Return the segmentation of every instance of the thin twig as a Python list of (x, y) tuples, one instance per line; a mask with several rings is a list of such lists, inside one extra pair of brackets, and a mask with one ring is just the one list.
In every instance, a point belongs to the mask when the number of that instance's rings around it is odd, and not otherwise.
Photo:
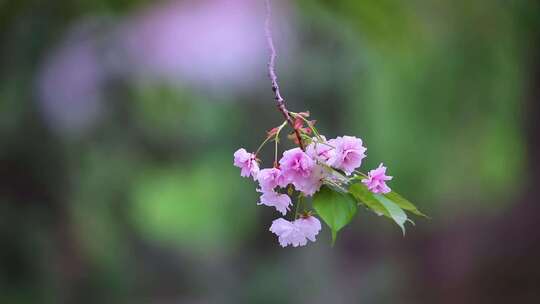
[(274, 98), (276, 102), (278, 109), (291, 127), (294, 131), (300, 148), (304, 151), (303, 143), (300, 134), (299, 130), (295, 128), (294, 123), (285, 105), (285, 100), (282, 98), (277, 80), (277, 76), (275, 70), (275, 61), (277, 57), (272, 35), (271, 26), (271, 9), (270, 0), (266, 0), (266, 10), (267, 10), (265, 26), (265, 31), (267, 42), (270, 52), (270, 56), (268, 64), (268, 74), (272, 84), (272, 89), (274, 93)]

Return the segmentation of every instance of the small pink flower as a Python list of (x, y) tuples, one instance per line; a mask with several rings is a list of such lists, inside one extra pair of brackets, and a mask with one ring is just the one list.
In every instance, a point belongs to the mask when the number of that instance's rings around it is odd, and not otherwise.
[(294, 221), (296, 226), (301, 230), (306, 237), (308, 239), (313, 242), (317, 241), (316, 240), (316, 236), (319, 232), (321, 229), (321, 225), (320, 221), (316, 218), (312, 216), (308, 216), (306, 217), (302, 217)]
[(292, 204), (290, 197), (286, 194), (281, 194), (272, 190), (268, 192), (263, 192), (260, 198), (258, 205), (264, 205), (272, 207), (275, 207), (275, 209), (285, 215), (290, 208), (289, 206)]
[(320, 140), (316, 137), (313, 138), (312, 142), (308, 145), (306, 149), (306, 153), (313, 159), (323, 163), (328, 164), (329, 159), (335, 154), (335, 150), (333, 146), (326, 142), (326, 138), (322, 135), (322, 140)]
[(315, 165), (312, 169), (310, 175), (306, 177), (300, 178), (293, 180), (293, 184), (295, 187), (295, 189), (303, 193), (307, 196), (311, 196), (319, 190), (322, 185), (323, 181), (322, 181), (326, 174), (325, 170), (319, 165)]
[(237, 150), (234, 154), (234, 166), (241, 168), (241, 177), (249, 177), (250, 175), (255, 179), (259, 171), (259, 167), (256, 158), (255, 154), (249, 153), (244, 149), (242, 148)]
[(296, 190), (300, 191), (309, 196), (314, 194), (320, 187), (322, 183), (323, 171), (320, 166), (316, 165), (313, 159), (299, 148), (295, 148), (284, 152), (282, 159), (280, 161), (281, 171), (286, 180), (295, 186)]
[(284, 152), (282, 157), (279, 162), (281, 171), (283, 175), (288, 181), (292, 182), (296, 180), (308, 177), (311, 173), (312, 169), (315, 164), (313, 160), (304, 152), (299, 148), (294, 148)]
[(282, 187), (286, 187), (288, 183), (285, 178), (281, 173), (281, 170), (277, 168), (267, 168), (259, 171), (257, 175), (257, 179), (259, 183), (260, 187), (263, 192), (272, 191), (276, 186)]
[(329, 140), (329, 144), (335, 147), (335, 154), (331, 156), (329, 160), (328, 159), (329, 164), (335, 168), (340, 169), (344, 171), (346, 175), (350, 175), (353, 171), (361, 165), (362, 159), (366, 157), (365, 153), (367, 149), (362, 145), (362, 140), (358, 138), (350, 136), (345, 136), (341, 137), (337, 137), (336, 139)]
[(281, 246), (284, 247), (291, 245), (294, 247), (303, 246), (307, 244), (307, 240), (316, 241), (315, 237), (321, 229), (321, 225), (319, 220), (311, 216), (300, 218), (292, 222), (286, 220), (282, 218), (274, 220), (269, 230), (278, 236), (278, 240)]
[(369, 171), (367, 179), (362, 179), (362, 183), (366, 185), (370, 191), (377, 194), (381, 193), (384, 194), (389, 192), (392, 190), (386, 185), (385, 181), (389, 181), (394, 177), (390, 176), (387, 176), (386, 173), (387, 168), (382, 163), (375, 169)]
[(284, 247), (291, 245), (294, 247), (303, 246), (307, 244), (307, 240), (305, 236), (295, 224), (286, 220), (282, 218), (274, 220), (269, 230), (278, 236), (278, 240), (281, 246)]

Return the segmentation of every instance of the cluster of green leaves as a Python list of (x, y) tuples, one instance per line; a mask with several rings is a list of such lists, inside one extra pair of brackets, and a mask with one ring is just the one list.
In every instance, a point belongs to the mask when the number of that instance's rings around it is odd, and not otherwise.
[(386, 194), (373, 194), (362, 182), (354, 182), (348, 188), (348, 193), (342, 193), (325, 186), (317, 193), (313, 197), (313, 206), (317, 213), (330, 228), (332, 236), (332, 244), (336, 241), (338, 231), (347, 225), (354, 217), (358, 211), (358, 207), (362, 206), (380, 216), (384, 216), (394, 221), (401, 229), (405, 236), (405, 222), (415, 223), (408, 217), (407, 211), (415, 215), (428, 218), (416, 206), (399, 194), (393, 191)]

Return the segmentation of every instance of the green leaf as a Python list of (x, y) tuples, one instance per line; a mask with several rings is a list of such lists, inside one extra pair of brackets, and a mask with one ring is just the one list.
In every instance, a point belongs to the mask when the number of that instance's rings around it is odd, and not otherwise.
[(379, 215), (383, 215), (393, 220), (402, 230), (405, 235), (405, 229), (404, 224), (408, 219), (406, 214), (397, 203), (394, 202), (382, 195), (377, 194), (373, 194), (366, 186), (361, 183), (357, 183), (350, 186), (349, 191), (358, 202), (365, 205), (374, 212)]
[(382, 204), (374, 197), (372, 192), (368, 190), (366, 186), (360, 183), (350, 185), (349, 191), (358, 202), (363, 204), (378, 215), (383, 215), (389, 218), (391, 218), (390, 214)]
[(330, 228), (332, 233), (332, 244), (334, 244), (337, 236), (337, 232), (349, 223), (357, 212), (357, 205), (354, 199), (349, 195), (336, 192), (325, 186), (313, 196), (313, 206), (319, 215)]
[(417, 209), (418, 208), (409, 201), (394, 191), (391, 192), (383, 195), (390, 200), (396, 204), (401, 208), (410, 212), (416, 215), (421, 216), (428, 218), (429, 217)]
[(390, 216), (398, 226), (402, 229), (403, 235), (405, 235), (405, 229), (404, 224), (407, 220), (407, 216), (405, 212), (395, 203), (390, 200), (384, 196), (379, 194), (374, 194), (373, 196), (381, 203), (388, 212)]

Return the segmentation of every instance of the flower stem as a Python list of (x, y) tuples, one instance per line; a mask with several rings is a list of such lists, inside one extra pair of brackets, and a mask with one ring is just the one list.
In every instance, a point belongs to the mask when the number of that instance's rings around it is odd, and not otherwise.
[(260, 151), (263, 147), (272, 137), (270, 136), (268, 136), (260, 145), (257, 149), (255, 153), (255, 156), (257, 156)]
[(304, 196), (303, 196), (301, 192), (298, 196), (297, 201), (297, 205), (296, 203), (294, 218), (293, 220), (296, 220), (297, 216), (298, 217), (300, 206), (303, 201)]
[(353, 172), (364, 178), (368, 178), (368, 175), (363, 173), (363, 172), (356, 170)]
[(280, 133), (283, 128), (287, 123), (287, 121), (286, 121), (280, 125), (277, 130), (275, 136), (274, 140), (275, 142), (275, 151), (274, 166), (277, 166), (277, 161), (278, 149), (279, 137)]

